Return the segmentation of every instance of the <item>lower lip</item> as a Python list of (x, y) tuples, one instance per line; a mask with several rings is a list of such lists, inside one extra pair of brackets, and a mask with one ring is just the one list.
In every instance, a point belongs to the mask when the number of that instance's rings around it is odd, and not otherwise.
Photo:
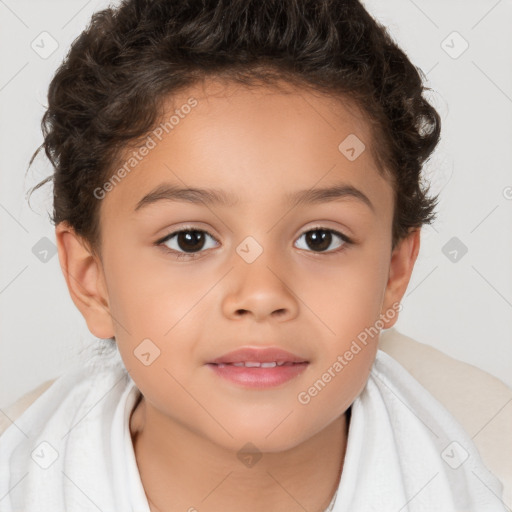
[(216, 374), (234, 383), (245, 387), (254, 388), (267, 388), (280, 385), (292, 379), (302, 373), (307, 368), (308, 362), (289, 365), (276, 366), (271, 368), (251, 367), (240, 367), (228, 364), (221, 367), (212, 363), (206, 365), (211, 367)]

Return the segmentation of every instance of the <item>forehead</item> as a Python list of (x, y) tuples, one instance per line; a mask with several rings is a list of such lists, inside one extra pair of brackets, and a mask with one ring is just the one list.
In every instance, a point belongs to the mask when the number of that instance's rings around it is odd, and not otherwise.
[[(234, 201), (225, 201), (234, 205), (268, 202), (292, 196), (295, 191), (343, 183), (365, 189), (365, 193), (378, 208), (389, 206), (391, 190), (388, 183), (379, 175), (373, 155), (373, 138), (369, 125), (359, 110), (352, 102), (283, 83), (279, 87), (264, 85), (249, 87), (237, 83), (211, 79), (197, 84), (169, 98), (164, 104), (165, 113), (140, 146), (127, 151), (119, 167), (124, 166), (129, 171), (107, 196), (107, 203), (115, 203), (116, 208), (127, 212), (135, 209), (144, 195), (162, 183), (178, 186), (222, 189)], [(152, 148), (143, 152), (144, 146)]]
[(257, 135), (259, 140), (266, 139), (273, 140), (277, 143), (291, 143), (295, 146), (305, 141), (315, 141), (315, 134), (335, 140), (348, 132), (356, 134), (368, 143), (368, 148), (373, 150), (374, 144), (370, 144), (372, 135), (369, 124), (363, 113), (353, 100), (343, 96), (336, 96), (281, 81), (271, 84), (254, 83), (250, 86), (219, 78), (210, 78), (169, 97), (164, 104), (165, 113), (160, 120), (160, 127), (166, 124), (173, 112), (180, 112), (192, 100), (197, 101), (197, 105), (188, 113), (180, 116), (181, 132), (187, 132), (183, 127), (185, 119), (194, 117), (195, 122), (193, 127), (197, 135), (201, 134), (203, 128), (209, 131), (213, 124), (225, 134), (233, 130), (239, 135), (246, 134)]

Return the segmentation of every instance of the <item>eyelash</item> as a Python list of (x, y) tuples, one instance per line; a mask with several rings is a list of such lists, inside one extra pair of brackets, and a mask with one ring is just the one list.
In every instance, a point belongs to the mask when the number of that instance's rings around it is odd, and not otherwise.
[[(218, 243), (220, 243), (215, 237), (205, 230), (196, 228), (192, 226), (189, 226), (182, 229), (175, 231), (156, 241), (154, 245), (161, 247), (164, 251), (173, 255), (178, 259), (194, 259), (200, 256), (203, 250), (196, 253), (186, 253), (177, 251), (166, 246), (165, 243), (180, 233), (194, 231), (204, 233), (210, 237)], [(343, 240), (343, 245), (339, 248), (334, 250), (321, 252), (307, 251), (319, 255), (334, 255), (346, 250), (347, 246), (351, 245), (354, 243), (352, 239), (340, 232), (331, 228), (327, 228), (322, 226), (315, 226), (302, 233), (299, 238), (308, 233), (314, 231), (326, 231), (334, 234)]]

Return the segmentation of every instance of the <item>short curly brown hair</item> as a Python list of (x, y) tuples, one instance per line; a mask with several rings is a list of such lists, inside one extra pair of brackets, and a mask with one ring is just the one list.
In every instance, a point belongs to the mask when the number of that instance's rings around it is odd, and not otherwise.
[(51, 81), (48, 93), (48, 106), (41, 123), (44, 140), (32, 157), (30, 165), (43, 146), (55, 172), (36, 186), (34, 190), (49, 181), (53, 181), (53, 223), (66, 221), (95, 249), (99, 247), (99, 201), (93, 192), (108, 179), (123, 150), (152, 130), (161, 116), (164, 103), (175, 94), (209, 77), (220, 77), (247, 85), (256, 83), (277, 84), (278, 80), (350, 100), (361, 109), (372, 130), (373, 138), (372, 150), (380, 172), (392, 182), (395, 197), (392, 236), (392, 248), (413, 229), (434, 221), (438, 197), (427, 197), (428, 186), (422, 183), (421, 169), (440, 139), (440, 116), (423, 95), (423, 73), (412, 64), (384, 27), (371, 17), (358, 0), (123, 0), (116, 9), (111, 7), (93, 14), (89, 25), (72, 44), (70, 50)]

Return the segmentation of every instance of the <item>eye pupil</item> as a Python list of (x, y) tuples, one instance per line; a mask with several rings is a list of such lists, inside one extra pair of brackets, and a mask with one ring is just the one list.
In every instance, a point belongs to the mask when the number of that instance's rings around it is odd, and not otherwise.
[[(327, 250), (331, 243), (332, 236), (331, 232), (326, 230), (317, 229), (310, 231), (306, 234), (306, 238), (308, 245), (321, 251)], [(320, 233), (320, 235), (317, 234)]]
[[(204, 233), (200, 231), (195, 230), (191, 231), (181, 231), (177, 236), (177, 241), (180, 248), (186, 252), (193, 252), (202, 248), (204, 244)], [(186, 245), (190, 243), (193, 245)]]

